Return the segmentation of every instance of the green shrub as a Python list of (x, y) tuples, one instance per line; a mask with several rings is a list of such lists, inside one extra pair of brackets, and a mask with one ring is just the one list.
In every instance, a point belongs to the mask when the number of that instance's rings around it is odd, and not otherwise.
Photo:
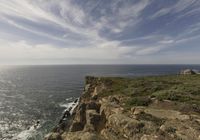
[(186, 102), (192, 100), (192, 98), (190, 97), (191, 96), (184, 93), (179, 92), (176, 90), (164, 90), (162, 91), (156, 92), (151, 95), (151, 97), (153, 97), (157, 98), (157, 99), (162, 101), (163, 100), (169, 100), (173, 101)]
[(178, 101), (180, 97), (180, 96), (176, 91), (170, 90), (162, 90), (164, 91), (160, 91), (153, 93), (151, 97), (155, 97), (159, 100), (167, 100)]
[(128, 100), (127, 105), (132, 106), (148, 106), (151, 102), (150, 98), (146, 97), (133, 97), (135, 98), (130, 98), (132, 99)]

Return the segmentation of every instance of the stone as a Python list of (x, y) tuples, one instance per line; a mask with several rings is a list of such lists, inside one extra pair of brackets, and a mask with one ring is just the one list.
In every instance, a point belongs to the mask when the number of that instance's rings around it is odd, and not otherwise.
[(132, 107), (131, 110), (135, 116), (136, 115), (143, 113), (145, 109), (144, 107)]
[(166, 130), (166, 126), (165, 125), (161, 125), (160, 128), (160, 130), (165, 131)]

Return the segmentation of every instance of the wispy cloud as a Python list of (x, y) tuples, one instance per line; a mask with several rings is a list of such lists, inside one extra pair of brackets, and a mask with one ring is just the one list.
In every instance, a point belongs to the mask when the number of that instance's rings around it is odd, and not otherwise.
[[(0, 62), (7, 60), (7, 62), (12, 64), (13, 60), (20, 61), (28, 60), (30, 61), (47, 60), (44, 62), (48, 63), (49, 60), (54, 60), (66, 61), (69, 63), (68, 59), (80, 60), (80, 62), (74, 62), (77, 63), (83, 63), (81, 62), (82, 60), (84, 64), (86, 60), (93, 58), (93, 60), (101, 60), (103, 56), (103, 60), (107, 60), (112, 63), (112, 60), (118, 60), (126, 54), (133, 50), (133, 48), (125, 47), (118, 47), (119, 42), (115, 42), (103, 43), (100, 46), (90, 47), (76, 48), (78, 47), (70, 48), (59, 48), (55, 47), (50, 44), (46, 44), (32, 45), (28, 44), (26, 41), (22, 40), (18, 42), (14, 42), (10, 43), (4, 40), (0, 40), (0, 44), (2, 45), (0, 48)], [(9, 52), (9, 54), (8, 54), (4, 52)]]
[[(45, 60), (49, 62), (54, 59), (59, 60), (66, 61), (66, 63), (75, 62), (81, 61), (83, 63), (101, 61), (109, 60), (109, 63), (115, 63), (130, 62), (139, 59), (142, 63), (141, 56), (149, 57), (153, 54), (159, 54), (169, 49), (175, 48), (179, 45), (199, 38), (200, 28), (199, 24), (200, 22), (194, 15), (199, 16), (199, 8), (200, 2), (197, 0), (170, 0), (169, 4), (165, 4), (165, 2), (160, 2), (153, 0), (135, 0), (131, 1), (113, 0), (108, 1), (104, 0), (85, 1), (79, 0), (33, 0), (9, 0), (0, 3), (0, 38), (0, 54), (1, 60), (11, 59), (14, 60), (25, 60), (36, 63), (42, 60)], [(161, 23), (160, 18), (166, 15), (168, 15), (170, 20), (166, 20), (166, 22)], [(179, 19), (184, 19), (187, 18), (188, 22), (187, 24), (180, 25)], [(160, 7), (154, 9), (155, 2), (159, 3)], [(178, 26), (177, 31), (173, 30), (174, 26)]]
[(168, 7), (164, 7), (160, 9), (151, 16), (151, 18), (157, 18), (161, 16), (163, 16), (169, 14), (180, 14), (180, 17), (185, 17), (183, 16), (189, 15), (193, 13), (196, 13), (199, 9), (200, 11), (199, 7), (200, 3), (198, 0), (178, 0), (180, 1), (175, 1), (176, 3), (169, 6)]

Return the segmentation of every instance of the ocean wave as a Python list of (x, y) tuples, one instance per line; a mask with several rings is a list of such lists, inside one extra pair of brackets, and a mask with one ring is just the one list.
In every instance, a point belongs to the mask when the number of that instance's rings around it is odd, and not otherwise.
[(23, 131), (18, 135), (14, 138), (11, 140), (42, 140), (44, 136), (42, 136), (44, 135), (36, 130), (26, 130), (24, 131)]
[(17, 135), (12, 138), (12, 140), (43, 140), (45, 134), (49, 132), (53, 127), (55, 125), (54, 123), (50, 121), (47, 121), (41, 124), (38, 123), (38, 122), (32, 126), (28, 129), (21, 132)]
[(1, 95), (0, 93), (0, 97), (8, 98), (12, 98), (25, 99), (25, 96), (21, 94), (9, 95), (8, 95), (4, 93), (2, 93)]
[[(70, 113), (71, 114), (72, 114), (74, 109), (75, 109), (79, 102), (79, 98), (73, 99), (75, 98), (69, 97), (71, 98), (67, 98), (66, 101), (68, 101), (68, 103), (60, 104), (60, 108), (61, 107), (67, 108), (64, 110), (64, 112), (69, 111)], [(70, 102), (69, 103), (69, 101), (70, 101)]]
[[(52, 128), (56, 125), (53, 122), (47, 121), (43, 123), (41, 123), (41, 124), (37, 122), (38, 123), (36, 123), (28, 129), (21, 132), (17, 135), (12, 138), (12, 140), (43, 140), (46, 133), (47, 134), (50, 130), (51, 132)], [(67, 111), (68, 113), (69, 111), (70, 115), (74, 112), (73, 111), (78, 104), (79, 102), (79, 98), (73, 98), (71, 97), (66, 99), (67, 103), (64, 103), (60, 104), (60, 107), (64, 107), (65, 109), (63, 113), (65, 115)]]

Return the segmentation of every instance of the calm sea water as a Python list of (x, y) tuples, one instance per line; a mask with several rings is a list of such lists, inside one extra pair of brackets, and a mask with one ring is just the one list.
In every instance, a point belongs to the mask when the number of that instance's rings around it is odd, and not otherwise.
[[(44, 133), (48, 132), (57, 122), (61, 115), (64, 109), (65, 104), (69, 103), (74, 99), (81, 95), (84, 84), (84, 78), (86, 75), (103, 76), (111, 76), (134, 77), (142, 76), (155, 75), (176, 74), (182, 69), (189, 68), (196, 69), (200, 69), (200, 65), (64, 65), (60, 66), (0, 66), (0, 140), (21, 139), (40, 140)], [(26, 130), (31, 126), (38, 120), (40, 120), (42, 126), (36, 131), (32, 131)]]

